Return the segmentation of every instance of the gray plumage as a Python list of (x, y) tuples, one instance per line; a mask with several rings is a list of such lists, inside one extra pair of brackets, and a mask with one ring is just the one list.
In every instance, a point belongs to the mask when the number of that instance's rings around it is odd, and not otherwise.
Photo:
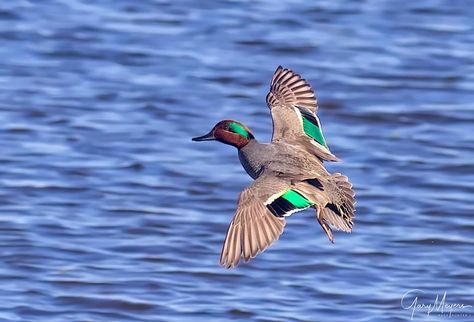
[(221, 264), (227, 268), (237, 266), (242, 256), (247, 261), (266, 249), (283, 231), (286, 217), (296, 212), (311, 207), (316, 210), (316, 218), (331, 242), (335, 242), (332, 229), (348, 232), (352, 231), (355, 208), (354, 192), (347, 177), (339, 173), (330, 174), (323, 165), (323, 161), (338, 161), (337, 157), (330, 151), (323, 135), (320, 121), (316, 113), (318, 108), (316, 98), (309, 84), (297, 74), (288, 69), (278, 67), (273, 76), (267, 99), (267, 104), (271, 112), (273, 123), (273, 135), (271, 143), (259, 143), (248, 128), (244, 124), (231, 120), (220, 121), (207, 135), (192, 139), (196, 141), (217, 140), (237, 147), (240, 161), (245, 170), (255, 181), (240, 194), (236, 213), (229, 227), (221, 254)]

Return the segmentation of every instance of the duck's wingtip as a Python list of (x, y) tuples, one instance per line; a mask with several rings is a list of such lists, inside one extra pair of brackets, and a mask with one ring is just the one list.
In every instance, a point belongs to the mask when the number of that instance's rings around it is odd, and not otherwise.
[(324, 161), (337, 162), (342, 162), (344, 161), (330, 152), (326, 154), (322, 157), (325, 159), (323, 159)]

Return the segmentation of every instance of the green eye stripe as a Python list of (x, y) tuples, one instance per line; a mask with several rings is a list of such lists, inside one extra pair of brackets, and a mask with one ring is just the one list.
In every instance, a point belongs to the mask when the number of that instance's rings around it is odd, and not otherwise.
[(237, 123), (233, 122), (231, 123), (229, 123), (228, 127), (230, 131), (231, 131), (240, 135), (246, 138), (249, 138), (249, 132), (241, 125)]

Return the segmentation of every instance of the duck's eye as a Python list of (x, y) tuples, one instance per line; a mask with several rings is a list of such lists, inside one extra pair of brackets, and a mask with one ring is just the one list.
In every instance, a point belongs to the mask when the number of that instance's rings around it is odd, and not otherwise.
[(228, 130), (232, 132), (240, 135), (246, 138), (249, 138), (250, 135), (248, 131), (241, 125), (237, 123), (233, 122), (228, 124)]

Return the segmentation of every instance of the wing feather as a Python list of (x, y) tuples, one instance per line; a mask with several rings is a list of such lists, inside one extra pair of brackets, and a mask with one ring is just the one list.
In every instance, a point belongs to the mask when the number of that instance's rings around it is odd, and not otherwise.
[[(325, 141), (317, 138), (323, 137), (321, 125), (316, 114), (318, 109), (317, 100), (314, 92), (309, 83), (298, 74), (288, 69), (279, 66), (273, 75), (269, 93), (266, 98), (267, 104), (271, 111), (273, 123), (273, 131), (272, 142), (278, 142), (282, 141), (301, 146), (320, 158), (322, 160), (335, 161), (339, 160), (330, 151)], [(319, 133), (316, 137), (314, 133)], [(308, 119), (303, 121), (306, 116)]]
[(284, 218), (276, 217), (270, 212), (265, 203), (270, 197), (276, 193), (283, 192), (288, 189), (289, 184), (283, 181), (276, 180), (275, 177), (260, 177), (240, 194), (237, 211), (228, 229), (221, 254), (220, 264), (228, 268), (237, 266), (240, 261), (241, 255), (247, 261), (266, 249), (276, 240), (277, 240), (283, 231), (285, 224)]
[[(293, 106), (298, 105), (309, 109), (315, 114), (317, 110), (317, 101), (314, 92), (308, 82), (299, 75), (288, 69), (279, 66), (273, 75), (270, 90), (267, 96), (267, 102), (271, 110), (274, 106)], [(298, 95), (299, 92), (303, 92), (306, 98), (311, 98), (309, 99), (301, 99), (303, 96)]]

